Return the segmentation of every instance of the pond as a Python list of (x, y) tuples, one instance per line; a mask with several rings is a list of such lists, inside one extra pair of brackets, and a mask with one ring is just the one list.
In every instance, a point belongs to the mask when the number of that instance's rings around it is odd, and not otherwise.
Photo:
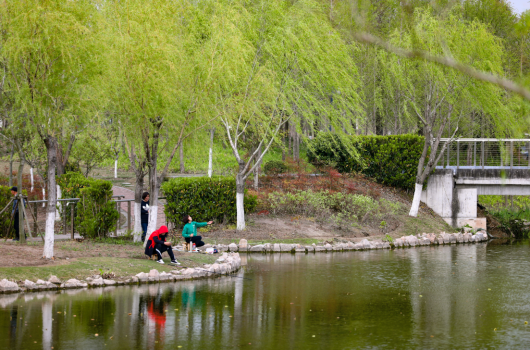
[(528, 348), (530, 339), (530, 302), (530, 246), (526, 240), (503, 245), (477, 244), (404, 249), (294, 255), (288, 254), (246, 255), (246, 266), (234, 277), (224, 277), (208, 280), (147, 285), (0, 296), (0, 349), (149, 349), (245, 349), (303, 349), (310, 348), (345, 349), (370, 348)]

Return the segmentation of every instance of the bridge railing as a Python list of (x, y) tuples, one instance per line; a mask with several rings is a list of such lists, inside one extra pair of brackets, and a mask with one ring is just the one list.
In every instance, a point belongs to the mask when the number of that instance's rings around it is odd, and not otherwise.
[[(477, 138), (461, 138), (452, 141), (446, 148), (443, 155), (436, 168), (463, 169), (530, 169), (530, 164), (529, 152), (530, 148), (530, 139), (499, 139)], [(451, 140), (447, 138), (441, 138), (437, 154), (441, 151), (443, 144), (447, 143)]]

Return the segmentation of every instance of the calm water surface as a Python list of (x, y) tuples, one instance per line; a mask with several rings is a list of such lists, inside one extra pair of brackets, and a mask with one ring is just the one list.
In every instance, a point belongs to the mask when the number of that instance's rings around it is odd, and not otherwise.
[(0, 349), (213, 349), (286, 349), (487, 348), (530, 348), (530, 320), (530, 245), (525, 241), (507, 245), (480, 244), (377, 251), (300, 255), (283, 254), (265, 255), (248, 255), (245, 268), (237, 275), (244, 278), (225, 277), (209, 280), (99, 289), (0, 296)]

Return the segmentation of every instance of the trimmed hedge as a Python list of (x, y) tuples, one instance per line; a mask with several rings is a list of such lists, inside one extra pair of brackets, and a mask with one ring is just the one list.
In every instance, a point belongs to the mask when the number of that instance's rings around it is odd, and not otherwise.
[(263, 169), (265, 174), (270, 175), (274, 175), (286, 173), (288, 171), (288, 167), (287, 166), (284, 162), (275, 160), (271, 160), (264, 164), (264, 165)]
[(378, 182), (386, 185), (413, 190), (419, 161), (424, 145), (424, 137), (415, 135), (367, 136), (353, 136), (348, 139), (352, 148), (357, 151), (359, 155), (358, 159), (353, 158), (348, 151), (346, 146), (341, 139), (329, 133), (321, 133), (311, 142), (308, 152), (308, 160), (316, 165), (324, 163), (332, 165), (339, 171), (343, 173), (359, 172), (374, 179)]
[[(90, 178), (85, 178), (82, 174), (75, 172), (69, 172), (57, 179), (57, 183), (61, 186), (62, 194), (62, 198), (81, 198), (75, 207), (75, 226), (80, 235), (91, 238), (104, 237), (115, 228), (119, 216), (115, 202), (111, 200), (113, 194), (112, 189), (112, 182), (103, 180)], [(67, 211), (66, 214), (68, 218), (72, 207), (63, 205), (62, 208)]]
[[(234, 178), (222, 177), (201, 177), (197, 178), (174, 178), (162, 184), (162, 189), (166, 198), (165, 212), (167, 220), (172, 223), (177, 227), (182, 227), (182, 215), (186, 213), (192, 216), (193, 220), (200, 221), (205, 221), (214, 220), (220, 222), (235, 222), (237, 217), (236, 206), (236, 183)], [(245, 213), (253, 212), (257, 204), (257, 197), (252, 195), (248, 195), (245, 189), (244, 205)]]

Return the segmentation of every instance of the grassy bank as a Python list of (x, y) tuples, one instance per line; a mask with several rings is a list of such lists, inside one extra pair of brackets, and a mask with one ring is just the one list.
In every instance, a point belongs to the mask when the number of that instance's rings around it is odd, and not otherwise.
[[(167, 254), (163, 254), (166, 264), (162, 265), (145, 258), (142, 246), (138, 244), (84, 243), (68, 241), (55, 243), (56, 260), (52, 261), (42, 259), (42, 243), (31, 242), (26, 245), (1, 241), (0, 247), (0, 279), (5, 278), (18, 281), (43, 279), (47, 280), (52, 274), (64, 281), (71, 278), (82, 279), (103, 273), (113, 273), (117, 279), (124, 279), (141, 272), (148, 272), (152, 269), (168, 272), (179, 267), (169, 265), (169, 259)], [(212, 255), (193, 253), (175, 252), (175, 256), (184, 267), (196, 267), (213, 263), (219, 255)]]

